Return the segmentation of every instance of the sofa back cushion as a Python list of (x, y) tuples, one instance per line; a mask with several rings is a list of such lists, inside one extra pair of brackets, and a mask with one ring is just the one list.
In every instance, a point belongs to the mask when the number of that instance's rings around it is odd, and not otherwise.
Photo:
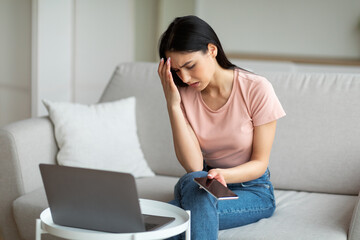
[(360, 74), (335, 74), (303, 73), (264, 73), (263, 75), (271, 82), (287, 114), (285, 118), (279, 120), (276, 136), (271, 155), (270, 166), (272, 180), (276, 188), (344, 194), (358, 194), (360, 187)]
[[(358, 194), (360, 186), (360, 75), (349, 74), (271, 73), (257, 73), (265, 76), (272, 84), (288, 116), (278, 120), (277, 131), (270, 159), (271, 180), (277, 189), (286, 189), (344, 194)], [(111, 101), (132, 96), (137, 97), (137, 123), (140, 142), (146, 160), (154, 172), (158, 174), (174, 176), (181, 176), (185, 172), (177, 161), (174, 152), (171, 131), (165, 102), (160, 81), (157, 74), (157, 63), (125, 63), (117, 67), (100, 101)]]

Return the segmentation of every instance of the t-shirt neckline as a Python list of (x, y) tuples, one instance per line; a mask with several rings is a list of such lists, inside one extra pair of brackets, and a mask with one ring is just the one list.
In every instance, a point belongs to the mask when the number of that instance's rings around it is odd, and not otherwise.
[(218, 109), (216, 110), (211, 109), (204, 101), (201, 95), (201, 94), (200, 90), (197, 95), (200, 100), (201, 103), (206, 110), (213, 113), (216, 113), (224, 111), (232, 101), (233, 97), (234, 96), (236, 87), (237, 81), (236, 81), (238, 73), (237, 69), (235, 68), (233, 72), (233, 82), (231, 91), (230, 95), (225, 104)]

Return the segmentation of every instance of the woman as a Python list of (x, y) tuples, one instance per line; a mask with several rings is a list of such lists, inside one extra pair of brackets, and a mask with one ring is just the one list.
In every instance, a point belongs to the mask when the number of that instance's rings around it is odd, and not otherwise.
[[(283, 117), (285, 113), (271, 85), (265, 78), (239, 68), (229, 62), (225, 55), (219, 40), (212, 28), (206, 22), (195, 16), (186, 16), (175, 19), (161, 37), (159, 46), (160, 60), (158, 72), (163, 88), (172, 129), (174, 146), (178, 160), (187, 172), (179, 181), (175, 188), (175, 199), (171, 203), (187, 210), (191, 210), (191, 233), (192, 239), (217, 239), (219, 230), (242, 226), (271, 216), (275, 209), (275, 201), (268, 166), (270, 153), (275, 134), (276, 120)], [(237, 200), (218, 201), (204, 190), (200, 189), (193, 179), (206, 176), (210, 179), (215, 178), (239, 196)]]

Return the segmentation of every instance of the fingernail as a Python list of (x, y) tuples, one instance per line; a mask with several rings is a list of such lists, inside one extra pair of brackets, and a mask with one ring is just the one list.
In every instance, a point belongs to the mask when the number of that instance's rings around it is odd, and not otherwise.
[(160, 59), (161, 63), (164, 59), (162, 58)]

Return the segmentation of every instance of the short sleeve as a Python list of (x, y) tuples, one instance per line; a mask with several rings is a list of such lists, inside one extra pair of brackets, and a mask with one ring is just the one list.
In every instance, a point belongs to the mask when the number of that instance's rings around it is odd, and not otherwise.
[(255, 126), (262, 125), (276, 120), (286, 115), (286, 114), (270, 82), (266, 78), (261, 77), (258, 81), (254, 81), (249, 95), (250, 99), (250, 110), (252, 117), (254, 127)]

